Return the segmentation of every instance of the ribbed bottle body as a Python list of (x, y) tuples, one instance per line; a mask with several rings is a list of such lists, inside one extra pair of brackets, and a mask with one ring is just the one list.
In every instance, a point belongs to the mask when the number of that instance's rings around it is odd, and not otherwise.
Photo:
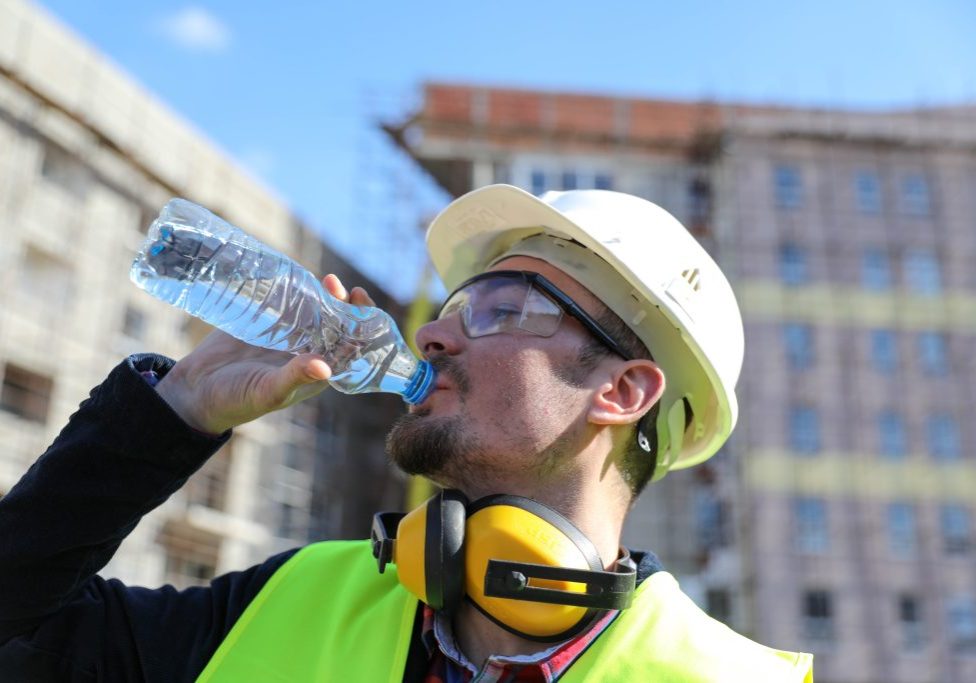
[(401, 394), (409, 403), (421, 400), (431, 384), (432, 371), (428, 364), (417, 359), (404, 342), (392, 318), (379, 308), (352, 306), (329, 296), (316, 277), (286, 256), (251, 237), (203, 208), (184, 200), (171, 200), (151, 227), (146, 241), (131, 267), (130, 276), (137, 285), (154, 296), (208, 322), (240, 340), (258, 346), (295, 353), (312, 352), (323, 356), (334, 372), (330, 382), (344, 392), (388, 391)]

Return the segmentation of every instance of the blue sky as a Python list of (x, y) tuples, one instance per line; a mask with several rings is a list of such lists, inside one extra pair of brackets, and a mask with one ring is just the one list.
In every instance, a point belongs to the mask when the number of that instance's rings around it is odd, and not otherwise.
[(262, 179), (297, 212), (368, 273), (403, 298), (412, 290), (421, 253), (418, 215), (433, 211), (445, 200), (375, 133), (374, 117), (407, 111), (425, 79), (654, 97), (699, 98), (821, 106), (876, 108), (976, 101), (976, 4), (970, 0), (921, 2), (826, 0), (816, 3), (749, 2), (668, 2), (607, 0), (597, 3), (497, 0), (491, 3), (405, 2), (204, 2), (43, 0), (42, 4)]

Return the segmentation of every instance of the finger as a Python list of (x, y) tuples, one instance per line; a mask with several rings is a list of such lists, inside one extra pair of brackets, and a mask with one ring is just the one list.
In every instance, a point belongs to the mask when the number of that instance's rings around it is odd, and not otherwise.
[(350, 293), (349, 302), (355, 305), (364, 306), (375, 306), (375, 303), (366, 291), (361, 287), (354, 287)]
[(329, 293), (336, 298), (343, 301), (347, 301), (349, 296), (347, 291), (337, 276), (333, 274), (329, 274), (323, 278), (323, 284)]
[(329, 379), (332, 373), (330, 367), (321, 356), (314, 354), (300, 354), (290, 363), (295, 363), (297, 367), (296, 371), (300, 371), (309, 381), (324, 381)]
[(321, 357), (313, 354), (302, 354), (293, 358), (285, 365), (277, 370), (270, 378), (270, 390), (272, 403), (280, 407), (292, 403), (296, 398), (296, 392), (302, 391), (302, 397), (310, 394), (302, 389), (319, 383), (323, 389), (326, 385), (325, 381), (331, 376), (331, 370)]

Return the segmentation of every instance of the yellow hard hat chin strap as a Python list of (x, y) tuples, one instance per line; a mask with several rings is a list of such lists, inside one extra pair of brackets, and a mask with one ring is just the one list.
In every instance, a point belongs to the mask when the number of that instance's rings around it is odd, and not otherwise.
[(667, 473), (678, 459), (682, 450), (686, 425), (686, 409), (684, 397), (680, 397), (666, 409), (660, 412), (657, 422), (657, 460), (653, 480), (659, 479)]

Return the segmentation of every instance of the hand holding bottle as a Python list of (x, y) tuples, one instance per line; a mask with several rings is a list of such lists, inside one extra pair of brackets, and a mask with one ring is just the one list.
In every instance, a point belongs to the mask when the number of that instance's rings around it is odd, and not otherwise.
[[(313, 353), (292, 354), (288, 352), (265, 349), (242, 342), (218, 330), (212, 333), (195, 349), (176, 364), (156, 387), (160, 395), (188, 425), (202, 432), (216, 434), (315, 395), (327, 388), (332, 370), (321, 356)], [(330, 294), (341, 301), (360, 306), (374, 306), (373, 302), (365, 291), (357, 287), (348, 293), (335, 275), (328, 275), (322, 283)]]

